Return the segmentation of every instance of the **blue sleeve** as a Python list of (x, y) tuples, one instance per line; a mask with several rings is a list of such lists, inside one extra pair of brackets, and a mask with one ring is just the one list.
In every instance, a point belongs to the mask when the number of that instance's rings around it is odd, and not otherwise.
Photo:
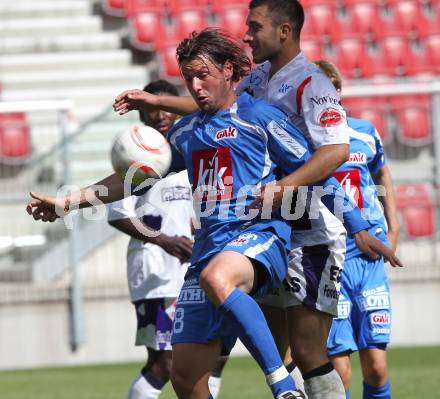
[(360, 210), (335, 178), (331, 176), (321, 183), (326, 194), (321, 197), (322, 202), (343, 224), (349, 236), (351, 236), (359, 231), (369, 229), (371, 226), (367, 220), (363, 218)]
[(385, 155), (383, 147), (382, 141), (376, 129), (374, 129), (374, 137), (375, 141), (376, 153), (373, 159), (368, 163), (368, 167), (370, 171), (374, 174), (378, 173), (381, 168), (385, 165)]

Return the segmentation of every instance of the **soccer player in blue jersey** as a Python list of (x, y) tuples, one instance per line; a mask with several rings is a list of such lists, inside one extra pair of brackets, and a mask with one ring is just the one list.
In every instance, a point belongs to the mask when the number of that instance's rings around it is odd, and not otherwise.
[[(338, 306), (338, 316), (333, 320), (328, 342), (328, 352), (343, 381), (347, 398), (351, 397), (349, 391), (351, 375), (350, 354), (358, 350), (364, 380), (363, 387), (363, 399), (379, 398), (384, 399), (392, 398), (387, 368), (386, 347), (390, 340), (391, 324), (391, 312), (389, 287), (383, 259), (373, 260), (364, 257), (357, 249), (352, 239), (348, 239), (346, 260), (341, 278), (341, 293)], [(383, 147), (379, 134), (370, 122), (348, 117), (348, 124), (352, 129), (350, 133), (350, 159), (333, 174), (354, 198), (372, 225), (371, 232), (385, 243), (396, 249), (399, 226), (392, 182), (389, 170), (386, 165)], [(338, 92), (342, 90), (342, 80), (339, 72), (333, 64), (324, 60), (314, 62), (328, 75)], [(375, 184), (383, 190), (379, 197)], [(379, 199), (383, 206), (384, 214), (379, 204)]]
[[(233, 84), (244, 75), (250, 66), (250, 62), (238, 45), (216, 30), (207, 29), (181, 42), (177, 50), (178, 62), (187, 87), (201, 110), (178, 121), (169, 133), (169, 139), (174, 149), (172, 170), (187, 169), (194, 192), (194, 204), (200, 220), (200, 228), (196, 233), (191, 262), (177, 305), (172, 337), (173, 347), (172, 382), (179, 398), (206, 399), (209, 394), (207, 380), (220, 353), (230, 351), (238, 335), (263, 370), (274, 397), (288, 399), (305, 397), (296, 388), (280, 357), (263, 315), (254, 299), (280, 284), (286, 273), (291, 230), (289, 222), (282, 217), (283, 208), (274, 210), (270, 203), (263, 204), (262, 212), (250, 208), (258, 194), (258, 189), (275, 181), (278, 187), (287, 191), (288, 187), (283, 187), (283, 181), (287, 176), (294, 189), (311, 184), (314, 180), (308, 175), (297, 171), (311, 157), (306, 140), (280, 109), (253, 98), (246, 93), (236, 98)], [(122, 182), (112, 175), (98, 183), (110, 189), (105, 198), (92, 186), (72, 194), (67, 198), (55, 198), (34, 194), (27, 211), (36, 219), (53, 220), (55, 205), (67, 210), (73, 205), (88, 206), (94, 197), (108, 202), (122, 197)], [(351, 208), (343, 216), (352, 234), (366, 228), (365, 221), (360, 217), (358, 208)], [(374, 245), (393, 262), (399, 263), (389, 249), (370, 238)], [(324, 188), (340, 187), (334, 177), (323, 181)], [(287, 209), (290, 210), (291, 197), (287, 196)]]

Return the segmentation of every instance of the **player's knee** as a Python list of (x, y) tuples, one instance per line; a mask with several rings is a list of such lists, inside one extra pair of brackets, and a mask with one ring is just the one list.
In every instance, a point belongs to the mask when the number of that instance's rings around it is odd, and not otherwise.
[(213, 267), (211, 268), (205, 268), (202, 272), (200, 276), (200, 286), (205, 292), (209, 299), (216, 304), (221, 304), (227, 296), (228, 291), (230, 290), (229, 283), (225, 277), (217, 267)]
[(166, 382), (170, 380), (171, 370), (171, 362), (172, 358), (171, 355), (171, 351), (163, 351), (156, 361), (152, 368), (153, 371), (154, 369), (155, 374), (161, 381)]
[(346, 390), (350, 385), (352, 371), (350, 362), (349, 361), (347, 362), (336, 362), (338, 363), (333, 362), (335, 368), (340, 376)]
[(178, 370), (172, 368), (170, 378), (173, 388), (177, 394), (178, 398), (183, 398), (188, 397), (191, 393), (193, 389), (193, 385), (190, 380), (185, 374)]
[(381, 386), (387, 381), (388, 375), (387, 366), (385, 362), (379, 361), (373, 361), (368, 364), (367, 367), (364, 367), (364, 379), (369, 385), (374, 386)]

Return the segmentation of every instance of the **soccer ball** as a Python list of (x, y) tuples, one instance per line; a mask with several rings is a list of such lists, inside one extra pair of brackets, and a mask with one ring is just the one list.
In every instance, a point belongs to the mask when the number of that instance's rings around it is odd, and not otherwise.
[(127, 183), (137, 186), (149, 178), (161, 178), (165, 176), (169, 169), (172, 157), (170, 145), (162, 134), (153, 128), (145, 125), (136, 125), (118, 135), (114, 140), (111, 151), (111, 161), (114, 171)]

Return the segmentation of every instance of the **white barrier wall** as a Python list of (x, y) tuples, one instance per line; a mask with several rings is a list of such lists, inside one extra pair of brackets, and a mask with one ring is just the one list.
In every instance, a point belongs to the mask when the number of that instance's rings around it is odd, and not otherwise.
[[(145, 350), (141, 347), (136, 348), (133, 346), (136, 323), (132, 306), (124, 295), (111, 299), (87, 299), (84, 304), (84, 328), (86, 341), (74, 354), (70, 351), (68, 339), (68, 305), (64, 302), (56, 301), (34, 304), (11, 304), (7, 306), (0, 306), (0, 369), (96, 363), (131, 361), (145, 361)], [(440, 282), (418, 283), (405, 283), (392, 284), (393, 322), (393, 345), (440, 345), (440, 312), (437, 307), (440, 302)], [(244, 353), (241, 345), (235, 353)]]

